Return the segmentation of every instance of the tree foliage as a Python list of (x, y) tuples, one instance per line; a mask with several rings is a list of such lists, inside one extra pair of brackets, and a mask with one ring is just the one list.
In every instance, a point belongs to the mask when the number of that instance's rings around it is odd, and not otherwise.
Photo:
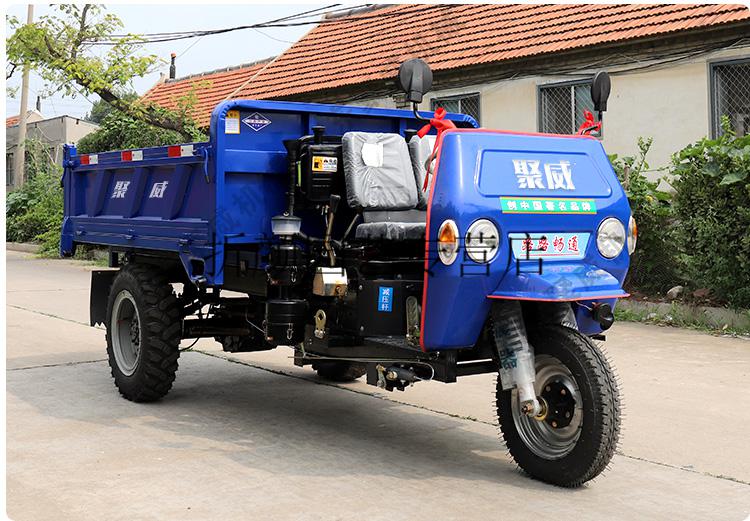
[(673, 156), (673, 172), (676, 177), (672, 184), (676, 191), (674, 202), (675, 216), (678, 221), (677, 237), (683, 251), (687, 274), (692, 282), (699, 287), (711, 289), (714, 297), (738, 307), (750, 308), (750, 135), (739, 137), (734, 134), (725, 119), (723, 136), (715, 139), (705, 138), (688, 146)]
[(27, 182), (18, 190), (8, 193), (6, 200), (6, 240), (20, 242), (33, 241), (42, 243), (43, 252), (56, 254), (59, 241), (63, 210), (63, 192), (60, 184), (61, 168), (53, 163), (47, 152), (47, 146), (41, 141), (30, 139), (26, 143), (26, 162)]
[(627, 194), (633, 216), (636, 221), (638, 229), (637, 247), (632, 257), (626, 285), (629, 289), (649, 293), (663, 293), (680, 282), (677, 252), (675, 245), (675, 232), (672, 222), (672, 193), (658, 189), (660, 180), (649, 180), (645, 174), (649, 169), (647, 156), (652, 144), (652, 139), (638, 138), (638, 155), (625, 157), (609, 156), (612, 164)]
[[(131, 90), (131, 83), (134, 78), (143, 76), (152, 71), (159, 59), (154, 55), (141, 54), (142, 39), (132, 34), (113, 40), (113, 36), (123, 30), (123, 24), (117, 16), (105, 12), (103, 6), (88, 4), (82, 5), (57, 5), (57, 14), (40, 17), (34, 24), (21, 24), (17, 18), (7, 18), (13, 34), (6, 40), (7, 54), (6, 77), (11, 77), (15, 70), (27, 65), (45, 80), (48, 94), (60, 92), (64, 95), (74, 97), (78, 94), (96, 94), (105, 102), (129, 117), (163, 129), (172, 130), (182, 135), (184, 140), (190, 139), (192, 130), (190, 120), (184, 111), (170, 111), (155, 105), (134, 100), (120, 94)], [(107, 45), (98, 45), (106, 42), (112, 43)]]

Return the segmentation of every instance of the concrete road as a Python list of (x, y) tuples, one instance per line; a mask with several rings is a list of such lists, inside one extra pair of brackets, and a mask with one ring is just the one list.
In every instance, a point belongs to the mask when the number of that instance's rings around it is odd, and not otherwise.
[(293, 367), (288, 350), (226, 356), (213, 341), (200, 341), (195, 352), (183, 353), (175, 386), (167, 398), (156, 404), (133, 404), (117, 396), (105, 359), (104, 330), (87, 327), (89, 267), (70, 261), (43, 261), (26, 254), (7, 252), (7, 496), (9, 517), (16, 520), (259, 519), (426, 519), (649, 519), (744, 520), (750, 513), (750, 454), (746, 448), (750, 423), (750, 341), (718, 337), (694, 332), (631, 324), (616, 324), (608, 338), (607, 351), (619, 371), (626, 410), (621, 445), (608, 473), (578, 490), (560, 489), (527, 479), (516, 470), (498, 437), (492, 405), (494, 376), (468, 377), (457, 384), (421, 383), (404, 393), (384, 393), (361, 382), (333, 386), (319, 381), (311, 370)]

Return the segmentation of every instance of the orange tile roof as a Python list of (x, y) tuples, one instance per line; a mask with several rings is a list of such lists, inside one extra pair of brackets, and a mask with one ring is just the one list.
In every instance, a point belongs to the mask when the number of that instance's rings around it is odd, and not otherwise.
[(411, 57), (422, 57), (436, 71), (497, 62), (658, 35), (750, 19), (750, 9), (741, 5), (718, 5), (571, 4), (411, 5), (392, 6), (319, 25), (285, 52), (242, 89), (236, 97), (258, 98), (281, 97), (371, 81), (394, 78), (401, 62)]
[(6, 120), (6, 127), (10, 127), (12, 126), (19, 125), (18, 124), (20, 120), (20, 115), (14, 115), (16, 116), (7, 117)]
[[(254, 71), (218, 73), (205, 76), (200, 79), (226, 75), (226, 85), (217, 79), (208, 93), (199, 92), (198, 121), (207, 123), (211, 108), (221, 100), (229, 98), (281, 98), (368, 82), (394, 78), (401, 62), (412, 57), (424, 58), (435, 71), (492, 63), (589, 47), (750, 20), (750, 10), (742, 5), (632, 4), (516, 4), (430, 5), (406, 4), (387, 7), (321, 23), (277, 58)], [(161, 104), (167, 91), (173, 96), (186, 93), (188, 86), (179, 81), (155, 87), (145, 97)]]
[(198, 125), (203, 126), (208, 126), (211, 112), (218, 103), (227, 98), (235, 91), (248, 81), (268, 63), (270, 59), (238, 67), (202, 74), (156, 84), (141, 99), (169, 109), (177, 109), (184, 98), (193, 90), (196, 100), (192, 108), (192, 115)]

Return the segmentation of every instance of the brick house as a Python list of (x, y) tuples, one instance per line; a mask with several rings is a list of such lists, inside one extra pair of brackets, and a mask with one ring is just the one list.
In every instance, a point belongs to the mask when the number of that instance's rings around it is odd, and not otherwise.
[(207, 125), (211, 109), (222, 99), (243, 98), (342, 103), (384, 107), (404, 107), (403, 100), (393, 81), (400, 62), (416, 56), (428, 61), (434, 72), (434, 88), (420, 108), (427, 109), (439, 106), (473, 115), (483, 126), (508, 130), (571, 133), (580, 125), (583, 108), (592, 106), (588, 87), (594, 72), (604, 68), (612, 77), (612, 94), (605, 120), (604, 143), (609, 153), (633, 154), (639, 135), (655, 138), (650, 160), (653, 167), (668, 164), (671, 153), (704, 136), (719, 134), (721, 115), (727, 115), (736, 133), (750, 133), (750, 9), (741, 5), (568, 5), (377, 5), (323, 20), (286, 51), (275, 58), (239, 67), (158, 83), (143, 97), (168, 107), (192, 89), (198, 101), (194, 115), (200, 124)]

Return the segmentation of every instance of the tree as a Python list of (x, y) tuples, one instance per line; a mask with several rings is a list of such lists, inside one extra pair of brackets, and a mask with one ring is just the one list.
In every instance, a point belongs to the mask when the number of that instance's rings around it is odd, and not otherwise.
[(11, 17), (7, 19), (13, 33), (6, 41), (7, 47), (6, 78), (11, 77), (16, 70), (28, 65), (44, 79), (50, 93), (60, 92), (73, 98), (78, 94), (97, 94), (102, 100), (129, 117), (163, 129), (172, 130), (180, 134), (184, 140), (191, 140), (196, 129), (185, 107), (170, 111), (152, 104), (130, 99), (120, 93), (130, 92), (131, 81), (150, 72), (158, 61), (157, 56), (140, 54), (143, 39), (135, 35), (116, 36), (124, 25), (117, 16), (104, 12), (104, 6), (86, 4), (82, 5), (58, 5), (59, 15), (42, 16), (36, 23), (21, 25), (17, 19)]
[[(101, 125), (109, 114), (116, 110), (108, 103), (100, 99), (94, 102), (89, 112), (84, 119), (87, 121)], [(129, 92), (121, 96), (124, 100), (132, 103), (137, 101), (139, 97), (135, 92)]]

